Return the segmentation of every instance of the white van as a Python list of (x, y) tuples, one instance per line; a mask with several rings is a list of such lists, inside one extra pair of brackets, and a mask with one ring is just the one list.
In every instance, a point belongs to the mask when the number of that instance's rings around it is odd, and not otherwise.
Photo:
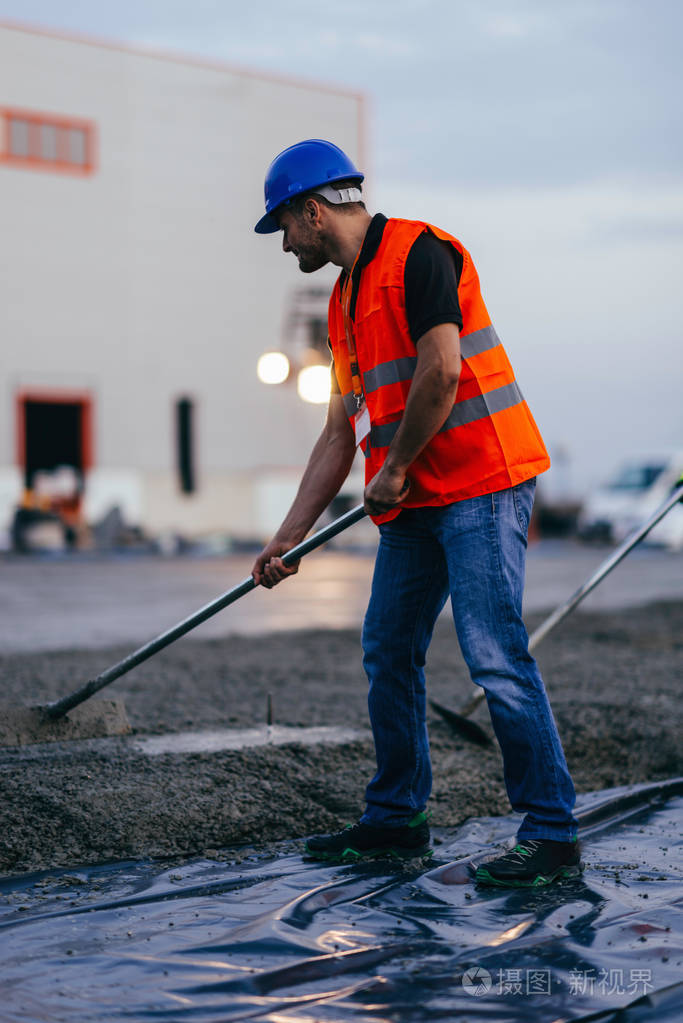
[[(578, 519), (579, 535), (587, 539), (611, 540), (618, 543), (650, 517), (669, 495), (683, 474), (683, 450), (639, 458), (623, 465), (611, 481), (594, 492), (585, 502)], [(645, 542), (663, 545), (672, 550), (683, 550), (683, 503), (670, 510), (664, 518), (647, 536)]]

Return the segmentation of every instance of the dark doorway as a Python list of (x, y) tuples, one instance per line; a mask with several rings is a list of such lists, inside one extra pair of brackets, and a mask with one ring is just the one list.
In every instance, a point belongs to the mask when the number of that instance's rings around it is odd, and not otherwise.
[(71, 466), (81, 478), (83, 470), (83, 403), (54, 402), (25, 399), (24, 410), (25, 461), (24, 465), (25, 487), (31, 490), (36, 472), (53, 470), (60, 466)]

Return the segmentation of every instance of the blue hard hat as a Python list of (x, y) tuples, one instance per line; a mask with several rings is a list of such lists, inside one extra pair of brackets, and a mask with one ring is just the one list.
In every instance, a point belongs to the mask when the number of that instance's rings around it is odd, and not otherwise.
[(265, 199), (266, 213), (255, 226), (256, 233), (273, 233), (280, 229), (273, 212), (298, 195), (312, 190), (319, 186), (349, 179), (361, 182), (364, 176), (341, 149), (329, 141), (309, 139), (288, 147), (275, 158), (268, 169), (265, 180)]

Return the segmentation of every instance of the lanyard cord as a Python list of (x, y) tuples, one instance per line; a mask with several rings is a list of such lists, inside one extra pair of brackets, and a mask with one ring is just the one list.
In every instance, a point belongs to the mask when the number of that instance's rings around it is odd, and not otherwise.
[(359, 368), (352, 321), (350, 313), (350, 309), (353, 286), (353, 275), (361, 250), (359, 249), (343, 287), (341, 297), (344, 325), (351, 370), (353, 391), (357, 409), (360, 410), (364, 400), (363, 388)]

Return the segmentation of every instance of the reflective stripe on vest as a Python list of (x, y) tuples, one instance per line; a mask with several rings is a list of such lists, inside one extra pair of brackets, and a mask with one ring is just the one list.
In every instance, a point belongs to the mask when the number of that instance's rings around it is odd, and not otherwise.
[[(382, 386), (412, 379), (417, 361), (417, 356), (408, 356), (385, 362), (364, 373), (364, 389), (366, 394), (372, 393)], [(492, 325), (473, 332), (460, 338), (461, 357), (470, 358), (499, 346), (500, 341)], [(349, 417), (355, 414), (356, 408), (355, 396), (352, 391), (343, 395), (344, 406)], [(468, 422), (473, 420), (467, 419), (462, 422)], [(482, 418), (478, 415), (473, 418)]]
[[(515, 380), (507, 385), (456, 403), (443, 425), (438, 432), (443, 433), (453, 429), (479, 420), (519, 404), (525, 400)], [(366, 457), (370, 449), (381, 448), (389, 446), (401, 423), (401, 419), (372, 427), (370, 434), (370, 446), (366, 452)]]

